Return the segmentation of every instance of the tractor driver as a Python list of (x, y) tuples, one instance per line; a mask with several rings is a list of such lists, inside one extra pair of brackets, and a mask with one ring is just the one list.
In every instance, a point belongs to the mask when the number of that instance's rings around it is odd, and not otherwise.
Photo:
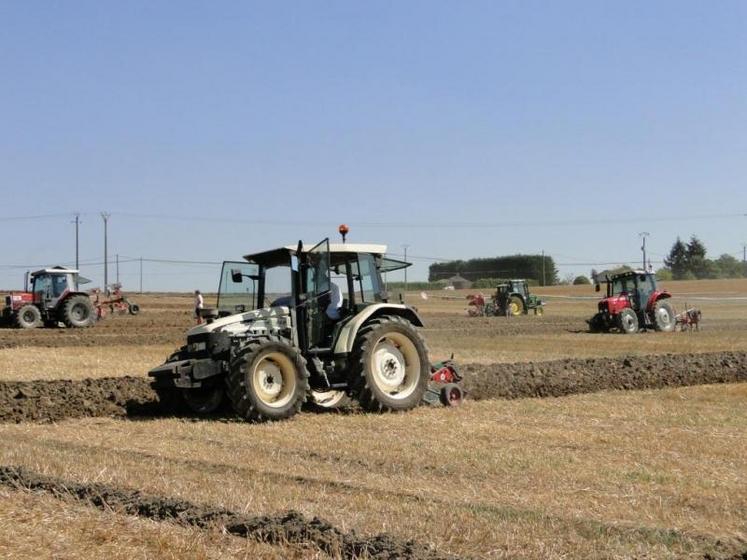
[(339, 320), (341, 316), (341, 310), (343, 303), (343, 296), (340, 287), (334, 282), (330, 282), (329, 303), (326, 308), (325, 313), (328, 318), (333, 321)]

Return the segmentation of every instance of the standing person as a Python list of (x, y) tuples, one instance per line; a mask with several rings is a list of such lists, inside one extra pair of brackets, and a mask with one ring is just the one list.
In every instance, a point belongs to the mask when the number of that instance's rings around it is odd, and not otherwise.
[(204, 306), (204, 302), (203, 297), (200, 290), (195, 290), (194, 294), (195, 294), (194, 300), (195, 310), (196, 324), (202, 324), (202, 320), (201, 311)]

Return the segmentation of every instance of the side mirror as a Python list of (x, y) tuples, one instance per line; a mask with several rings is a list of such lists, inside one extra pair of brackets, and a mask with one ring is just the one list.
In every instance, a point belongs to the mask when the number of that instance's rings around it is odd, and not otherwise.
[(595, 291), (598, 292), (599, 292), (601, 288), (600, 289), (600, 284), (596, 283), (598, 284), (595, 284)]
[(240, 269), (231, 269), (231, 277), (233, 282), (236, 283), (242, 283), (243, 281), (243, 277), (242, 273)]

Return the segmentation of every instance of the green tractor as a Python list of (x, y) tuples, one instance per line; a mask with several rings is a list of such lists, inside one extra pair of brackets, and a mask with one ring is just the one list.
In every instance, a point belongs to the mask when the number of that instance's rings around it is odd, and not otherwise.
[(535, 295), (529, 292), (528, 281), (525, 279), (513, 279), (502, 283), (497, 286), (495, 295), (493, 296), (494, 314), (498, 315), (517, 316), (524, 314), (528, 314), (531, 309), (535, 315), (542, 315), (544, 302)]

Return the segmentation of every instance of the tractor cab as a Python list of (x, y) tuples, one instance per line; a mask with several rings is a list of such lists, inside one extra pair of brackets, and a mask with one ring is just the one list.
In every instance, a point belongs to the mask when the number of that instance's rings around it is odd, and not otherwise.
[(56, 267), (48, 269), (44, 269), (33, 272), (29, 275), (34, 304), (42, 308), (47, 310), (56, 308), (58, 303), (67, 296), (68, 293), (77, 291), (78, 277), (78, 270), (64, 268), (62, 267)]
[[(245, 262), (225, 261), (221, 273), (217, 306), (217, 318), (262, 309), (275, 316), (288, 316), (294, 324), (305, 323), (305, 329), (294, 329), (293, 338), (299, 345), (317, 349), (330, 346), (344, 324), (367, 307), (376, 304), (387, 303), (387, 294), (381, 274), (408, 267), (409, 263), (385, 257), (386, 245), (331, 243), (326, 239), (307, 251), (302, 245), (284, 247), (244, 256)], [(341, 294), (341, 303), (333, 320), (326, 313), (335, 292)], [(208, 320), (215, 318), (208, 312)]]

